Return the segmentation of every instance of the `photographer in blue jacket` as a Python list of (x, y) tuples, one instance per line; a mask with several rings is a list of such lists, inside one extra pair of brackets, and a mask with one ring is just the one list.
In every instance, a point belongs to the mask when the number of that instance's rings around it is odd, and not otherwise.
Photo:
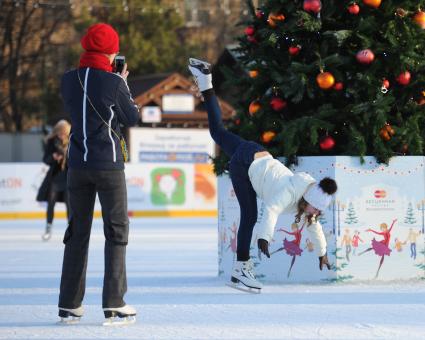
[(83, 315), (82, 301), (84, 297), (89, 241), (96, 195), (98, 194), (102, 210), (105, 240), (105, 266), (102, 303), (105, 317), (109, 320), (117, 316), (125, 319), (136, 314), (135, 309), (125, 303), (123, 298), (127, 290), (126, 267), (126, 247), (128, 240), (129, 223), (127, 209), (127, 197), (124, 164), (127, 149), (119, 126), (129, 127), (136, 124), (139, 118), (138, 108), (131, 96), (127, 83), (128, 72), (126, 63), (122, 70), (114, 70), (113, 64), (119, 50), (119, 38), (117, 32), (109, 25), (100, 23), (91, 26), (81, 40), (81, 44), (85, 52), (81, 55), (79, 67), (64, 74), (61, 85), (61, 91), (66, 111), (70, 114), (72, 127), (68, 151), (68, 171), (67, 186), (69, 197), (70, 212), (69, 225), (65, 233), (64, 240), (65, 247), (59, 298), (59, 315), (65, 322)]

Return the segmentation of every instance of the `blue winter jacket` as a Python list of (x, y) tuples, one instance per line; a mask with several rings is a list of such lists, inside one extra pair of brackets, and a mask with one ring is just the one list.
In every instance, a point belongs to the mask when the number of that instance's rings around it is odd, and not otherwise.
[[(72, 127), (68, 152), (68, 168), (107, 170), (117, 170), (124, 169), (124, 160), (119, 139), (113, 132), (111, 128), (120, 136), (120, 125), (127, 127), (133, 126), (137, 123), (139, 116), (138, 108), (132, 98), (127, 84), (122, 77), (116, 74), (92, 68), (80, 68), (68, 72), (63, 75), (61, 85), (61, 91), (66, 111), (70, 114)], [(99, 116), (91, 106), (87, 97), (89, 98), (105, 122)], [(77, 71), (86, 92), (85, 96), (77, 75)]]

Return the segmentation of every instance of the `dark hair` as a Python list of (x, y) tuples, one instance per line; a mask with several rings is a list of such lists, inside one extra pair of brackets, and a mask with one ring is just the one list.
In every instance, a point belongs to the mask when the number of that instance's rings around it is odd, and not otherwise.
[(337, 190), (337, 183), (332, 178), (326, 177), (320, 181), (319, 186), (323, 191), (329, 195), (333, 195)]
[[(297, 205), (297, 213), (295, 216), (295, 223), (300, 223), (301, 219), (301, 217), (303, 214), (306, 208), (309, 203), (302, 197), (299, 201)], [(312, 216), (309, 216), (307, 217), (308, 225), (311, 225), (312, 221)], [(315, 216), (318, 217), (321, 215), (321, 212), (319, 212), (319, 214)]]

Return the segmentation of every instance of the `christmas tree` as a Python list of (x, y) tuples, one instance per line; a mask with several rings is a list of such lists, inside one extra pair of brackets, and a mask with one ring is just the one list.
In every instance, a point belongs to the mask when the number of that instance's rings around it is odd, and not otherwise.
[(347, 214), (346, 216), (345, 223), (350, 224), (354, 224), (358, 223), (358, 220), (352, 202), (350, 202), (348, 206)]
[(410, 202), (409, 202), (407, 210), (405, 220), (404, 218), (404, 223), (409, 224), (414, 224), (418, 221), (416, 221), (413, 209), (412, 203)]
[[(238, 38), (240, 46), (235, 50), (240, 65), (245, 72), (244, 76), (236, 75), (230, 69), (222, 68), (228, 79), (227, 84), (237, 91), (237, 114), (227, 126), (230, 130), (249, 140), (261, 143), (275, 156), (285, 156), (290, 163), (295, 162), (298, 155), (345, 155), (356, 156), (373, 155), (381, 162), (387, 162), (390, 157), (398, 155), (422, 155), (424, 151), (425, 97), (425, 59), (424, 54), (425, 28), (425, 0), (414, 1), (392, 0), (321, 0), (267, 0), (257, 10), (248, 2), (252, 15), (248, 22), (244, 22), (245, 34)], [(228, 160), (222, 152), (215, 160), (216, 173), (223, 172)]]

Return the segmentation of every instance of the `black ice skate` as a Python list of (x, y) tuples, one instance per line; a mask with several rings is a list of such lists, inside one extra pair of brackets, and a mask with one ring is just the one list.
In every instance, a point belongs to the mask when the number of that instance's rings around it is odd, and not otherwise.
[(247, 261), (236, 261), (234, 265), (231, 278), (231, 282), (227, 283), (228, 286), (245, 292), (253, 293), (257, 294), (261, 293), (262, 285), (259, 281), (257, 281), (253, 272), (253, 265), (250, 259)]
[(66, 325), (75, 324), (79, 323), (80, 320), (83, 315), (84, 311), (83, 307), (81, 305), (80, 307), (72, 309), (70, 309), (59, 307), (59, 311), (58, 315), (62, 319), (57, 323)]
[(125, 325), (135, 323), (136, 319), (136, 311), (133, 307), (129, 305), (124, 305), (126, 306), (115, 308), (103, 308), (106, 320), (103, 324), (104, 326), (119, 325)]

